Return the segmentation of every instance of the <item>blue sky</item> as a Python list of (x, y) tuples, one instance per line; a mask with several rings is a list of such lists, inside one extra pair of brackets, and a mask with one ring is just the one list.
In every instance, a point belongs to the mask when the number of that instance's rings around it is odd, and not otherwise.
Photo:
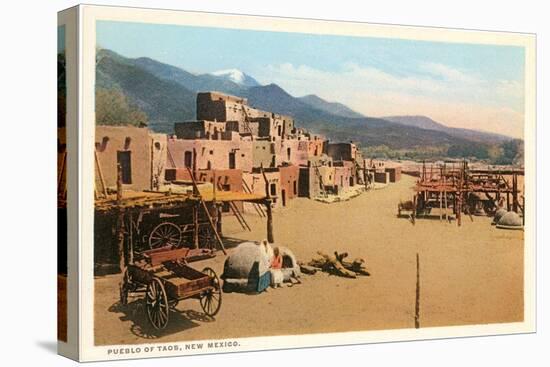
[(224, 69), (239, 69), (252, 76), (263, 84), (276, 83), (294, 95), (316, 94), (328, 100), (341, 102), (366, 115), (375, 116), (410, 114), (426, 115), (450, 126), (472, 128), (503, 133), (514, 136), (522, 136), (524, 95), (524, 51), (521, 47), (446, 43), (391, 39), (241, 30), (134, 23), (100, 21), (97, 25), (97, 43), (101, 47), (110, 49), (128, 57), (146, 56), (197, 73), (206, 73)]

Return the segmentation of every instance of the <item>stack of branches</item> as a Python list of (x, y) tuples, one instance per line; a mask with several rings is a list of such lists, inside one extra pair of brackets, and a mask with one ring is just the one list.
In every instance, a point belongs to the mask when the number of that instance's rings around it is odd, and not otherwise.
[(303, 273), (310, 274), (314, 274), (319, 270), (335, 275), (350, 278), (355, 278), (358, 276), (368, 276), (371, 274), (366, 270), (364, 258), (357, 258), (350, 262), (345, 260), (348, 256), (348, 252), (339, 253), (335, 251), (333, 255), (326, 254), (321, 251), (316, 252), (319, 256), (314, 258), (306, 264), (300, 264), (301, 270)]

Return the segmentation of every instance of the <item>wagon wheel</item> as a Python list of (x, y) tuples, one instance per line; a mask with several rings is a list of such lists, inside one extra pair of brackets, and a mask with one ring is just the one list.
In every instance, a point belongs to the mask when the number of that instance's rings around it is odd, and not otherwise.
[(221, 306), (222, 300), (222, 295), (220, 283), (219, 279), (215, 272), (210, 267), (206, 267), (202, 272), (210, 278), (212, 283), (213, 289), (210, 289), (201, 294), (200, 301), (201, 306), (206, 315), (213, 317), (219, 312)]
[(212, 230), (209, 225), (200, 225), (199, 228), (198, 239), (199, 237), (199, 246), (202, 248), (207, 248), (212, 249), (214, 246), (214, 236), (212, 232)]
[(156, 226), (151, 232), (149, 236), (149, 247), (152, 249), (171, 245), (172, 246), (176, 247), (180, 244), (182, 237), (181, 229), (175, 224), (170, 222), (165, 222)]
[(148, 317), (151, 324), (155, 329), (160, 330), (165, 328), (168, 322), (169, 316), (169, 305), (167, 295), (164, 286), (159, 278), (154, 277), (148, 285), (146, 292), (146, 305)]
[(128, 269), (126, 268), (124, 271), (122, 279), (119, 285), (120, 304), (124, 306), (127, 305), (128, 301), (129, 283), (130, 282), (129, 277)]

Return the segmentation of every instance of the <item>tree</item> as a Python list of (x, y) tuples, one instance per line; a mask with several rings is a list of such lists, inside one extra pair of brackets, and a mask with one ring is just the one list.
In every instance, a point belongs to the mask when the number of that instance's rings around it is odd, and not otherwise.
[(128, 125), (137, 126), (143, 126), (147, 125), (148, 119), (148, 115), (136, 106), (130, 104), (123, 92), (117, 89), (112, 89), (96, 88), (96, 124), (101, 125), (124, 126)]
[(500, 146), (501, 154), (495, 161), (496, 164), (505, 165), (516, 164), (520, 164), (523, 159), (523, 149), (524, 151), (523, 141), (520, 139), (514, 139), (504, 142)]

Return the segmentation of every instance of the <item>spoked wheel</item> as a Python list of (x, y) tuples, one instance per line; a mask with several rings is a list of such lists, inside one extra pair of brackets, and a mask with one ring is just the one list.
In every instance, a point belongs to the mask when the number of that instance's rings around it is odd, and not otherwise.
[(199, 228), (198, 236), (199, 238), (199, 245), (201, 248), (205, 248), (212, 249), (214, 246), (214, 236), (210, 227), (209, 226), (201, 225)]
[(171, 245), (172, 246), (176, 247), (180, 244), (182, 237), (181, 229), (176, 224), (169, 222), (165, 222), (156, 226), (151, 232), (149, 236), (149, 247), (152, 249)]
[(121, 282), (119, 284), (119, 288), (120, 304), (124, 306), (127, 305), (128, 301), (129, 283), (130, 283), (128, 270), (127, 267), (124, 271)]
[(222, 300), (222, 293), (219, 279), (215, 272), (211, 268), (207, 267), (202, 272), (207, 275), (211, 280), (212, 288), (208, 290), (201, 294), (200, 301), (201, 306), (206, 315), (211, 316), (215, 316), (219, 311), (221, 306)]
[(148, 317), (151, 324), (155, 329), (160, 330), (165, 328), (168, 322), (169, 316), (169, 305), (165, 289), (160, 279), (156, 278), (153, 278), (147, 287), (146, 294), (146, 305)]

